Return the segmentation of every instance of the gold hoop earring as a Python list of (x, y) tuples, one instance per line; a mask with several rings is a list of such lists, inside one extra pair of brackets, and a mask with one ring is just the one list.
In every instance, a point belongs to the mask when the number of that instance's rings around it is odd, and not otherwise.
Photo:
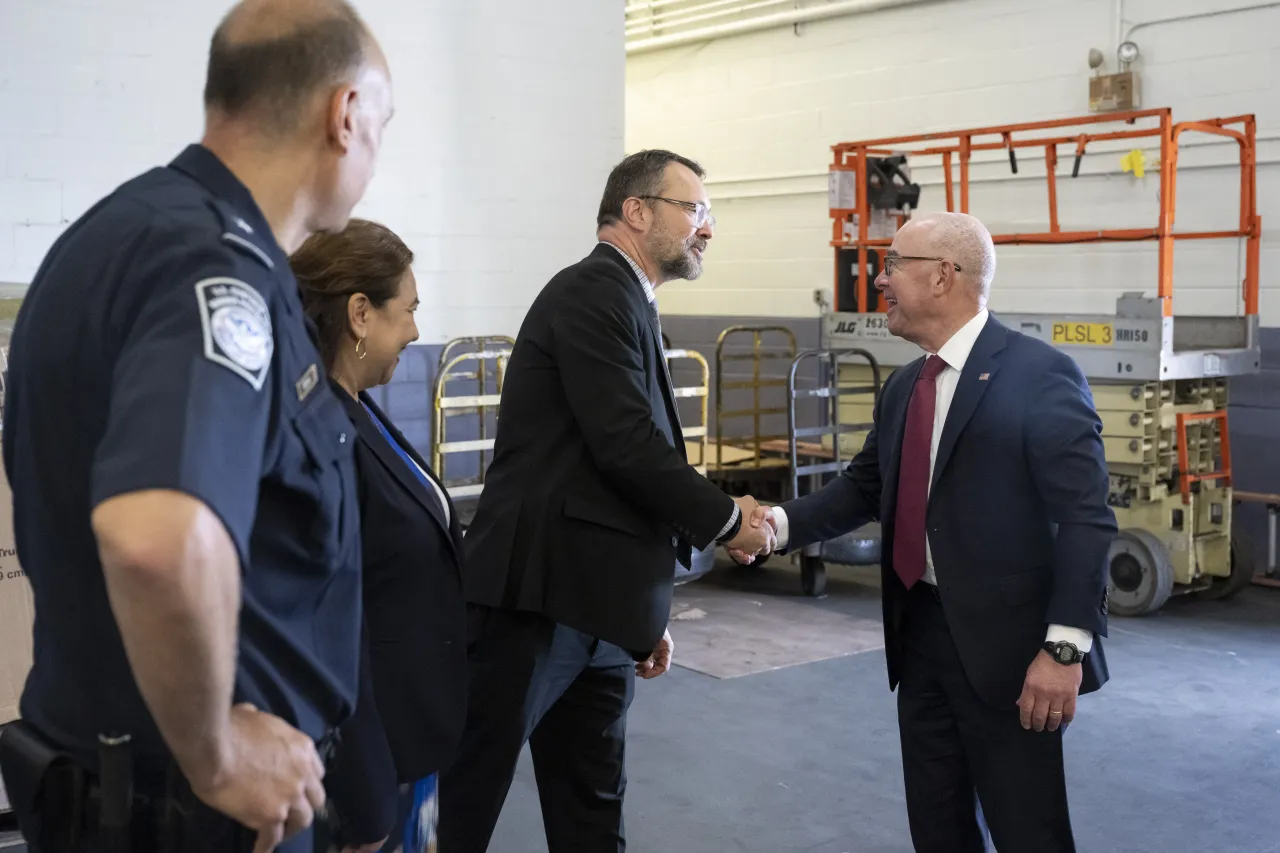
[(367, 346), (363, 352), (361, 352), (361, 346), (364, 342), (363, 338), (357, 340), (357, 343), (355, 349), (357, 355), (360, 360), (363, 360), (367, 354)]

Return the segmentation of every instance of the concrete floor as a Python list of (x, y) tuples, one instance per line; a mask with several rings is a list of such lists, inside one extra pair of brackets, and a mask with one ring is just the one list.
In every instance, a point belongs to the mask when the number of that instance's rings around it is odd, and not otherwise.
[[(899, 764), (894, 698), (887, 688), (882, 651), (875, 651), (723, 681), (678, 668), (655, 682), (640, 683), (630, 719), (627, 825), (630, 850), (680, 853), (910, 853)], [(1069, 780), (1078, 847), (1082, 853), (1280, 853), (1280, 671), (1280, 590), (1253, 587), (1231, 602), (1172, 601), (1160, 614), (1140, 619), (1112, 619), (1108, 653), (1113, 679), (1102, 691), (1083, 700), (1067, 741)], [(873, 569), (833, 569), (826, 600), (800, 599), (797, 576), (788, 566), (771, 564), (755, 572), (721, 568), (698, 583), (734, 587), (752, 595), (786, 596), (861, 619), (880, 617)], [(531, 765), (526, 752), (491, 847), (494, 853), (538, 853), (546, 850)]]
[[(910, 853), (899, 759), (894, 695), (888, 691), (882, 650), (720, 681), (678, 667), (657, 681), (640, 684), (629, 722), (627, 829), (630, 850), (672, 853)], [(1103, 690), (1083, 699), (1067, 740), (1069, 783), (1078, 850), (1112, 853), (1280, 853), (1280, 628), (1280, 591), (1254, 587), (1227, 603), (1175, 599), (1160, 613), (1141, 619), (1113, 618), (1107, 650), (1113, 678)], [(526, 753), (491, 847), (495, 853), (533, 853), (546, 850), (532, 769)], [(864, 618), (879, 618), (879, 592), (869, 581), (876, 570), (833, 569), (827, 599), (807, 603)], [(788, 567), (769, 565), (753, 575), (722, 568), (697, 583), (728, 584), (757, 595), (799, 596), (798, 577)]]

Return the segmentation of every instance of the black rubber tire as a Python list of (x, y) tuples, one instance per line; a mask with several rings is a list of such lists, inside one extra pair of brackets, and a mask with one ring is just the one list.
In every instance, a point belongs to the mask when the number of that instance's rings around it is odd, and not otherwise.
[(1119, 616), (1141, 616), (1156, 612), (1166, 603), (1173, 591), (1174, 573), (1167, 549), (1155, 535), (1145, 529), (1132, 528), (1120, 531), (1112, 543), (1108, 555), (1108, 586), (1109, 612)]
[(804, 594), (811, 597), (820, 598), (826, 596), (827, 578), (825, 565), (820, 557), (813, 557), (801, 554), (801, 583)]
[(1256, 563), (1251, 542), (1240, 533), (1233, 531), (1230, 546), (1231, 573), (1227, 578), (1211, 577), (1209, 587), (1196, 593), (1199, 597), (1209, 600), (1220, 600), (1234, 596), (1250, 585), (1256, 570)]

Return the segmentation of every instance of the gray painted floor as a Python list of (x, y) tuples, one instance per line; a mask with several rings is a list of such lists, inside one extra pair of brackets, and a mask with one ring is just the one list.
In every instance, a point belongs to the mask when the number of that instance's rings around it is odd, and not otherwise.
[[(910, 853), (899, 763), (894, 698), (887, 688), (882, 650), (722, 681), (678, 668), (657, 681), (639, 684), (629, 724), (629, 784), (626, 814), (630, 850), (672, 853)], [(1101, 692), (1083, 699), (1067, 740), (1069, 781), (1078, 848), (1083, 853), (1280, 853), (1280, 617), (1280, 591), (1255, 587), (1229, 603), (1175, 600), (1160, 613), (1143, 619), (1114, 619), (1107, 648), (1113, 679)], [(491, 848), (496, 853), (533, 853), (546, 850), (533, 776), (526, 752)], [(828, 599), (807, 604), (865, 618), (879, 618), (878, 590), (862, 582), (867, 570), (833, 570)], [(752, 577), (726, 568), (697, 583), (737, 586), (751, 594), (799, 596), (797, 575), (771, 564)]]
[[(629, 849), (641, 853), (910, 853), (898, 756), (894, 702), (885, 682), (883, 652), (876, 651), (721, 681), (679, 667), (658, 680), (639, 684), (630, 722), (627, 821)], [(1113, 619), (1107, 653), (1114, 678), (1101, 692), (1082, 700), (1067, 742), (1073, 817), (1080, 853), (1280, 853), (1280, 615), (1280, 591), (1255, 587), (1230, 602), (1173, 601), (1160, 614), (1142, 619)], [(753, 596), (786, 596), (807, 606), (870, 619), (878, 618), (878, 596), (866, 570), (834, 569), (827, 600), (803, 599), (790, 567), (769, 565), (757, 571), (722, 568), (698, 583), (734, 588)], [(539, 853), (546, 850), (532, 770), (526, 752), (491, 847), (492, 853)]]

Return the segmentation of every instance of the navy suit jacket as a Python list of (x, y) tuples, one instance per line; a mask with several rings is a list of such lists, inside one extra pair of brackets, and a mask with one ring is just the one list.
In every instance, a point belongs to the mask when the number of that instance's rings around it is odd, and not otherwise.
[[(927, 512), (928, 536), (941, 600), (964, 670), (978, 694), (995, 708), (1015, 708), (1028, 667), (1044, 644), (1048, 624), (1072, 626), (1094, 633), (1094, 643), (1083, 667), (1082, 694), (1096, 690), (1109, 678), (1100, 638), (1107, 634), (1107, 564), (1117, 522), (1108, 502), (1109, 483), (1100, 422), (1086, 378), (1071, 358), (1047, 344), (1007, 328), (990, 316), (962, 370), (939, 442)], [(837, 537), (876, 519), (881, 522), (884, 620), (890, 687), (895, 689), (901, 677), (903, 619), (907, 594), (893, 567), (893, 541), (899, 466), (908, 405), (924, 356), (894, 372), (883, 385), (866, 443), (844, 472), (818, 491), (782, 505), (788, 520), (787, 551)]]
[(462, 535), (456, 511), (449, 502), (450, 519), (447, 524), (436, 497), (406, 465), (360, 405), (367, 405), (429, 477), (436, 478), (426, 463), (365, 393), (358, 402), (339, 387), (334, 387), (359, 435), (355, 450), (362, 527), (364, 620), (360, 693), (354, 715), (340, 730), (342, 740), (326, 781), (345, 844), (373, 843), (388, 835), (396, 818), (397, 783), (412, 783), (446, 767), (452, 760), (465, 724), (467, 701), (466, 622), (462, 585)]

